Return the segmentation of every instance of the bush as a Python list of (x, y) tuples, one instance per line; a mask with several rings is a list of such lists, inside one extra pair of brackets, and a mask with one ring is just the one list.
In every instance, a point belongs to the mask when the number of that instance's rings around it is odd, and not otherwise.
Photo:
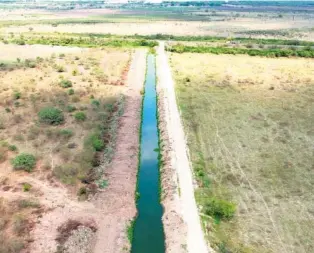
[(65, 72), (66, 70), (64, 66), (58, 65), (56, 67), (57, 72), (62, 73), (60, 72)]
[(74, 90), (73, 89), (69, 89), (68, 91), (68, 95), (73, 95), (74, 94)]
[(25, 66), (31, 68), (35, 68), (36, 66), (36, 62), (32, 61), (34, 60), (26, 59), (25, 62)]
[(68, 88), (72, 87), (72, 82), (69, 80), (64, 80), (60, 81), (59, 85), (63, 88)]
[(101, 151), (104, 147), (104, 142), (101, 137), (101, 134), (99, 133), (92, 133), (94, 134), (90, 134), (85, 141), (85, 146), (90, 146), (94, 148), (94, 150), (99, 151)]
[(17, 91), (13, 93), (13, 97), (16, 101), (17, 100), (21, 98), (21, 93)]
[(12, 161), (13, 168), (16, 170), (24, 170), (28, 172), (31, 172), (34, 167), (35, 167), (36, 163), (36, 159), (33, 155), (25, 153), (23, 153), (15, 157)]
[(85, 121), (86, 119), (86, 114), (83, 112), (78, 112), (74, 114), (74, 118), (78, 121)]
[(78, 72), (79, 71), (75, 69), (75, 70), (72, 71), (72, 75), (75, 76), (77, 76)]
[(216, 218), (225, 219), (229, 219), (233, 217), (236, 210), (236, 208), (235, 204), (224, 200), (217, 199), (213, 197), (206, 202), (206, 203), (204, 207), (205, 213), (205, 214), (216, 217)]
[(17, 151), (17, 147), (14, 145), (9, 145), (8, 148), (10, 151)]
[(54, 176), (58, 178), (62, 183), (72, 185), (76, 183), (78, 175), (79, 175), (79, 166), (76, 164), (65, 164), (61, 166), (56, 166), (53, 171)]
[(67, 107), (67, 111), (70, 112), (72, 112), (76, 110), (76, 107), (72, 105), (68, 105)]
[(32, 186), (31, 184), (27, 183), (23, 183), (23, 191), (25, 192), (29, 192), (31, 190)]
[(99, 100), (92, 100), (92, 104), (93, 106), (98, 108), (100, 105), (100, 104)]
[(40, 121), (51, 125), (56, 125), (60, 124), (64, 122), (64, 118), (63, 113), (62, 111), (56, 108), (52, 107), (47, 107), (42, 109), (41, 109), (38, 114)]
[(40, 205), (37, 200), (27, 199), (21, 199), (23, 200), (19, 200), (18, 205), (18, 206), (20, 209), (25, 208), (36, 208), (40, 207)]
[(62, 129), (61, 131), (60, 129), (60, 133), (59, 131), (60, 135), (61, 135), (66, 138), (68, 139), (74, 135), (72, 130), (68, 129)]

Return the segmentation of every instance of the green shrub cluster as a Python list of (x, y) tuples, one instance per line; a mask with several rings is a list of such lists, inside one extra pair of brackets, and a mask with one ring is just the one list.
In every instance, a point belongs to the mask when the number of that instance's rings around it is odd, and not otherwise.
[(33, 155), (25, 153), (23, 153), (15, 157), (12, 161), (13, 168), (16, 170), (24, 170), (28, 172), (31, 172), (34, 167), (35, 167), (36, 163), (36, 159)]
[(104, 142), (101, 137), (101, 134), (98, 132), (94, 133), (93, 133), (88, 136), (85, 141), (85, 146), (86, 146), (92, 147), (95, 151), (101, 151), (104, 147)]
[(64, 116), (62, 111), (56, 108), (52, 107), (46, 107), (42, 109), (41, 109), (38, 114), (39, 118), (40, 121), (47, 124), (54, 125), (62, 124), (64, 121)]
[(167, 48), (167, 51), (178, 53), (187, 53), (185, 52), (194, 53), (201, 53), (224, 54), (234, 54), (232, 55), (241, 54), (246, 54), (252, 56), (278, 57), (295, 57), (314, 58), (314, 50), (309, 48), (296, 50), (288, 49), (279, 49), (275, 48), (267, 49), (259, 49), (239, 48), (217, 47), (195, 46), (187, 46), (180, 44), (178, 44)]
[(62, 88), (68, 88), (72, 87), (72, 82), (69, 80), (61, 80), (59, 84)]
[(85, 113), (83, 112), (77, 112), (74, 114), (74, 118), (78, 121), (85, 121), (86, 119), (87, 118)]
[[(25, 38), (25, 42), (28, 44), (34, 44), (53, 45), (68, 46), (91, 47), (100, 47), (104, 46), (119, 47), (154, 47), (158, 45), (158, 42), (150, 40), (142, 39), (133, 39), (129, 40), (125, 39), (105, 39), (94, 37), (88, 36), (90, 37), (64, 37), (60, 36), (56, 37), (44, 36), (39, 37), (33, 37)], [(13, 38), (10, 42), (17, 44), (18, 40)], [(64, 71), (58, 71), (63, 72)]]
[(223, 200), (218, 199), (214, 197), (210, 197), (206, 202), (204, 208), (204, 213), (208, 215), (212, 216), (216, 218), (223, 219), (230, 219), (234, 216), (236, 209), (236, 205), (233, 203)]

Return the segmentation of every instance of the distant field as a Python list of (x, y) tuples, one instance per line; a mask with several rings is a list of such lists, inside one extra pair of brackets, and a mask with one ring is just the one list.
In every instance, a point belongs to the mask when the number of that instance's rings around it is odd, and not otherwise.
[[(131, 58), (131, 51), (127, 49), (123, 50), (109, 49), (86, 49), (44, 46), (22, 46), (0, 45), (0, 57), (6, 61), (0, 63), (0, 194), (0, 209), (2, 213), (0, 220), (0, 252), (19, 252), (31, 242), (30, 232), (34, 226), (34, 223), (42, 213), (48, 212), (55, 201), (64, 200), (63, 190), (68, 189), (72, 199), (84, 200), (99, 187), (106, 185), (105, 180), (99, 181), (104, 172), (99, 166), (105, 158), (108, 163), (112, 157), (118, 117), (122, 113), (123, 99), (121, 92), (123, 91)], [(81, 207), (79, 202), (76, 202), (77, 208)]]
[(188, 16), (183, 16), (184, 18), (177, 19), (171, 14), (163, 16), (159, 14), (154, 14), (140, 15), (135, 13), (125, 14), (103, 15), (89, 16), (85, 18), (78, 16), (73, 17), (59, 16), (48, 19), (44, 18), (40, 21), (40, 16), (35, 19), (10, 21), (5, 19), (0, 20), (0, 33), (24, 33), (29, 31), (51, 33), (55, 32), (68, 33), (95, 33), (127, 35), (132, 35), (136, 34), (145, 35), (158, 34), (200, 36), (246, 37), (269, 38), (300, 39), (314, 41), (313, 33), (314, 21), (313, 17), (297, 17), (294, 19), (289, 16), (281, 18), (275, 17), (267, 18), (256, 16), (244, 16), (233, 17), (232, 14), (224, 13), (222, 17), (214, 15), (210, 19), (193, 19)]
[(219, 252), (271, 253), (288, 252), (304, 253), (314, 251), (314, 203), (314, 198), (312, 192), (314, 184), (313, 157), (314, 127), (314, 71), (314, 64), (313, 60), (297, 59), (271, 59), (257, 57), (183, 53), (185, 54), (171, 54), (171, 63), (176, 84), (177, 99), (181, 110), (191, 155), (195, 177), (199, 186), (196, 191), (197, 200), (201, 208), (201, 215), (206, 235), (212, 246)]

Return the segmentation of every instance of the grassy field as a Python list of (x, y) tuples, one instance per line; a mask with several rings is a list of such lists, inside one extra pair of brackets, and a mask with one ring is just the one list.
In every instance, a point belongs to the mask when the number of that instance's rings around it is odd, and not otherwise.
[(23, 46), (1, 45), (1, 53), (6, 56), (6, 62), (0, 64), (0, 106), (1, 110), (0, 123), (0, 211), (5, 215), (0, 217), (0, 252), (18, 252), (30, 242), (29, 232), (34, 226), (33, 219), (48, 209), (41, 202), (48, 202), (43, 190), (48, 187), (64, 189), (66, 187), (75, 199), (84, 200), (99, 187), (104, 187), (107, 183), (100, 177), (104, 174), (102, 165), (104, 158), (107, 162), (112, 158), (118, 117), (123, 109), (123, 91), (131, 58), (131, 49), (118, 50), (109, 48), (103, 49), (87, 49), (41, 46)]
[(314, 252), (313, 216), (314, 210), (312, 189), (314, 184), (313, 160), (314, 122), (314, 110), (313, 61), (304, 59), (272, 59), (246, 56), (199, 54), (171, 54), (171, 63), (176, 84), (177, 99), (181, 110), (191, 155), (195, 178), (199, 186), (196, 191), (196, 197), (201, 209), (201, 215), (206, 236), (214, 248), (220, 253), (233, 252), (266, 252)]

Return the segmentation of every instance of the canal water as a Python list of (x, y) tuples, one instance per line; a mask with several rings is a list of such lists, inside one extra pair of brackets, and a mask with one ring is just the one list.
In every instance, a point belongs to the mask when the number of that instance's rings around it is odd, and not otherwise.
[(157, 112), (156, 79), (155, 60), (155, 55), (149, 54), (147, 58), (147, 68), (145, 86), (145, 92), (142, 111), (141, 144), (140, 151), (141, 149), (140, 164), (138, 178), (138, 188), (139, 198), (137, 202), (138, 215), (135, 222), (131, 253), (165, 253), (164, 235), (162, 221), (163, 210), (159, 200), (159, 164), (158, 157), (159, 153), (158, 148), (158, 139)]

